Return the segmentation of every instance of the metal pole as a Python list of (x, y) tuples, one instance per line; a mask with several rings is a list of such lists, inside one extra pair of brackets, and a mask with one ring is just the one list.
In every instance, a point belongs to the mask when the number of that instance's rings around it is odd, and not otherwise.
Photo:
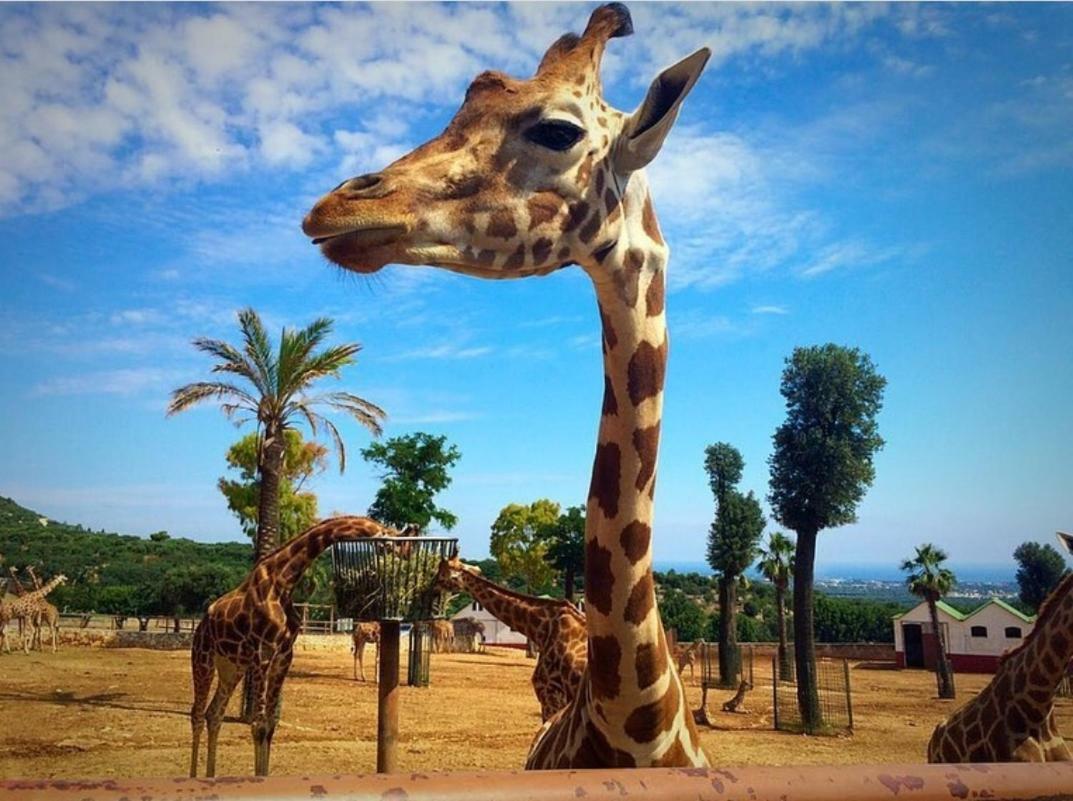
[(779, 731), (779, 716), (778, 691), (779, 687), (778, 668), (778, 655), (772, 656), (773, 694), (773, 716), (774, 730)]
[(378, 702), (377, 753), (377, 773), (393, 773), (397, 770), (396, 751), (399, 730), (398, 715), (398, 695), (400, 636), (400, 620), (380, 620), (381, 634), (381, 648), (379, 670)]
[(851, 697), (850, 674), (848, 664), (848, 660), (843, 659), (843, 668), (845, 684), (846, 702), (848, 718), (848, 727), (851, 732), (853, 731), (853, 718)]

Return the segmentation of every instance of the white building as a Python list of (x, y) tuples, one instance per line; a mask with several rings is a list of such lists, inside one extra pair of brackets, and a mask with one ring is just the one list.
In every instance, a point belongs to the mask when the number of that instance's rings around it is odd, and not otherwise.
[[(1027, 616), (1000, 599), (993, 598), (966, 615), (940, 600), (937, 605), (938, 616), (952, 669), (957, 672), (993, 673), (1003, 653), (1020, 645), (1033, 628), (1036, 618)], [(915, 608), (893, 618), (896, 657), (899, 667), (917, 667), (934, 668), (937, 653), (936, 644), (927, 603), (922, 601)]]
[(476, 600), (472, 600), (469, 604), (454, 615), (451, 619), (456, 620), (467, 618), (473, 618), (484, 625), (485, 644), (525, 648), (526, 637), (500, 621), (489, 612)]

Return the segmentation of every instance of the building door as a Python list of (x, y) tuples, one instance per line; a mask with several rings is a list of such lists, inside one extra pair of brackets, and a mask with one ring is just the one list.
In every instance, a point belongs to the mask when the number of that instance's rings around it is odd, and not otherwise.
[(903, 624), (903, 636), (906, 667), (924, 667), (923, 627), (920, 623), (914, 624)]

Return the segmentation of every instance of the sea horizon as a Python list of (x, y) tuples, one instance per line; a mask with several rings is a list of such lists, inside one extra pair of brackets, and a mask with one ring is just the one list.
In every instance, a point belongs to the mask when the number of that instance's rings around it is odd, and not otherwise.
[[(820, 581), (843, 580), (902, 582), (906, 575), (895, 565), (888, 563), (870, 563), (848, 562), (817, 564), (815, 568), (815, 578)], [(950, 564), (950, 567), (961, 582), (1015, 583), (1015, 567), (1009, 564), (979, 563)], [(711, 576), (714, 572), (706, 562), (677, 560), (654, 560), (654, 570), (664, 573), (672, 569), (679, 573), (694, 572)]]

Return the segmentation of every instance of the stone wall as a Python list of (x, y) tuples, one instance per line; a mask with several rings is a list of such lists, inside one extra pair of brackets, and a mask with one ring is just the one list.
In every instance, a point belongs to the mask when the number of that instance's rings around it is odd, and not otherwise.
[[(816, 650), (818, 658), (847, 659), (858, 661), (896, 662), (894, 643), (816, 643)], [(770, 659), (774, 657), (777, 651), (777, 643), (771, 642), (738, 644), (744, 650), (752, 646), (756, 659)]]

